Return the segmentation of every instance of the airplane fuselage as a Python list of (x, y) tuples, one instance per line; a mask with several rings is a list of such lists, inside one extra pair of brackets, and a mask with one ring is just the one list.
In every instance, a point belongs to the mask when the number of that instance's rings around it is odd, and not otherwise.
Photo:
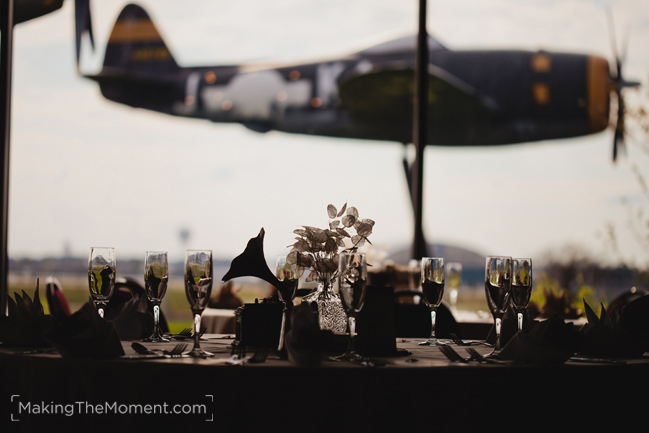
[[(209, 67), (179, 67), (145, 12), (137, 6), (129, 5), (122, 12), (109, 39), (102, 73), (89, 77), (98, 81), (103, 95), (108, 99), (128, 105), (179, 116), (208, 119), (214, 122), (235, 122), (259, 132), (274, 130), (291, 133), (412, 143), (415, 48), (415, 37), (403, 38), (377, 45), (338, 59), (297, 64), (251, 64)], [(610, 86), (608, 61), (600, 57), (577, 54), (505, 50), (467, 51), (449, 51), (431, 38), (429, 70), (429, 145), (497, 145), (579, 136), (599, 132), (608, 127)]]

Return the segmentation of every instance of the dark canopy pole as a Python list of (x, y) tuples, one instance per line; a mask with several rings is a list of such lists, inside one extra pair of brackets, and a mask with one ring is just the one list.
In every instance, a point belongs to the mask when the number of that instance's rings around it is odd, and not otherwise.
[(9, 180), (9, 162), (11, 107), (11, 86), (13, 27), (13, 12), (14, 0), (2, 0), (2, 13), (0, 27), (1, 49), (0, 58), (0, 101), (2, 101), (2, 133), (3, 141), (2, 160), (0, 177), (1, 185), (1, 202), (0, 253), (0, 312), (1, 316), (6, 316), (6, 302), (8, 291), (8, 206)]
[(426, 27), (427, 7), (427, 0), (419, 0), (419, 26), (417, 44), (415, 81), (415, 107), (413, 133), (413, 142), (416, 148), (416, 157), (414, 163), (412, 179), (414, 214), (414, 228), (413, 259), (420, 259), (427, 255), (426, 241), (423, 232), (423, 183), (424, 151), (428, 138), (427, 122), (428, 118), (428, 36)]

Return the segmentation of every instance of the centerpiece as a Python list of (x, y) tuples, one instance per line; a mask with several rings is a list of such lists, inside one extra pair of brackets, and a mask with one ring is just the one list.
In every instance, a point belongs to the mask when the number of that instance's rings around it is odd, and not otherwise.
[(341, 334), (346, 331), (347, 323), (347, 317), (338, 294), (334, 290), (333, 286), (338, 273), (339, 255), (344, 252), (355, 252), (366, 243), (370, 243), (368, 238), (372, 232), (375, 222), (370, 219), (361, 219), (356, 207), (347, 207), (346, 203), (339, 211), (332, 203), (327, 206), (329, 221), (328, 228), (324, 229), (308, 226), (304, 226), (293, 231), (297, 236), (287, 257), (287, 262), (296, 265), (299, 278), (308, 269), (312, 269), (304, 282), (317, 282), (316, 289), (302, 298), (302, 303), (315, 303), (317, 306), (320, 328)]

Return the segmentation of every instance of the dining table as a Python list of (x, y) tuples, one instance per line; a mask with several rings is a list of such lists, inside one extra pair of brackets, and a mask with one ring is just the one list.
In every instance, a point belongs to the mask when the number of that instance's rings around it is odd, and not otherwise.
[[(558, 428), (580, 428), (614, 424), (619, 427), (642, 420), (648, 404), (649, 353), (634, 359), (570, 359), (561, 365), (537, 365), (469, 360), (469, 348), (486, 355), (494, 349), (481, 340), (464, 340), (462, 345), (450, 341), (446, 342), (463, 360), (455, 361), (446, 356), (442, 347), (419, 345), (420, 339), (396, 338), (396, 351), (388, 356), (375, 356), (361, 361), (338, 361), (327, 355), (318, 366), (301, 366), (276, 350), (236, 346), (235, 336), (228, 334), (202, 334), (200, 346), (215, 356), (204, 358), (162, 356), (160, 349), (171, 353), (178, 344), (186, 344), (189, 350), (194, 341), (171, 338), (170, 342), (150, 343), (122, 340), (123, 356), (106, 359), (66, 358), (49, 348), (11, 347), (0, 345), (0, 406), (3, 432), (42, 431), (56, 427), (56, 431), (158, 431), (239, 432), (265, 431), (292, 432), (368, 432), (463, 431), (543, 427), (540, 431)], [(146, 355), (135, 351), (142, 346), (153, 353)]]

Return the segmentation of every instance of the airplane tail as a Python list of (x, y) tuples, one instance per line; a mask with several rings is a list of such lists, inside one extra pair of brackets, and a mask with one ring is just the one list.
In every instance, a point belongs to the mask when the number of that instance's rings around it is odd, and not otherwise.
[[(154, 73), (158, 76), (177, 70), (178, 66), (148, 14), (142, 7), (134, 4), (128, 4), (121, 12), (111, 32), (106, 49), (103, 67), (104, 72), (125, 74), (142, 72)], [(90, 7), (90, 0), (75, 0), (76, 49), (77, 67), (79, 67), (82, 37), (86, 32), (89, 36), (90, 42), (94, 50), (94, 40)]]
[(128, 73), (148, 72), (163, 76), (166, 72), (172, 72), (180, 69), (149, 16), (143, 8), (134, 4), (127, 4), (119, 15), (110, 35), (106, 49), (104, 64), (104, 70), (116, 68)]

